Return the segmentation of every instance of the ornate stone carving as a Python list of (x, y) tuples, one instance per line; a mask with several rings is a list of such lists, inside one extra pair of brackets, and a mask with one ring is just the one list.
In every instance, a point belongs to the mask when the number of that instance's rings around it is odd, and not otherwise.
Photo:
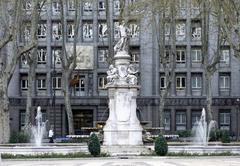
[(107, 75), (107, 81), (109, 85), (112, 84), (113, 84), (117, 81), (115, 80), (119, 78), (117, 77), (119, 77), (117, 68), (115, 68), (112, 64), (111, 66), (110, 64), (109, 69), (107, 72), (108, 77)]

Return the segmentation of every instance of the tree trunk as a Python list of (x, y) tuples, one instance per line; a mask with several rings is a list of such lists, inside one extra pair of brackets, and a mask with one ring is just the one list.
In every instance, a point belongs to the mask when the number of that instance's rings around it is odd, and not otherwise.
[(9, 141), (10, 135), (10, 129), (9, 112), (9, 100), (7, 94), (7, 88), (8, 86), (6, 76), (5, 78), (4, 76), (0, 78), (0, 143), (7, 143)]
[(29, 64), (28, 80), (28, 84), (27, 99), (26, 111), (25, 118), (25, 128), (28, 127), (28, 126), (31, 122), (32, 110), (33, 112), (32, 105), (32, 96), (34, 88), (35, 74), (35, 62), (31, 62), (31, 64)]
[(205, 73), (206, 83), (206, 99), (207, 109), (208, 121), (211, 121), (213, 119), (212, 110), (212, 91), (211, 76), (210, 77), (209, 73)]
[(70, 72), (65, 69), (65, 72), (63, 72), (63, 85), (64, 91), (63, 89), (64, 95), (64, 99), (66, 112), (67, 114), (68, 124), (69, 134), (71, 135), (75, 134), (74, 129), (73, 119), (73, 115), (71, 106), (70, 95), (71, 94), (70, 91), (69, 84), (70, 76), (71, 76)]

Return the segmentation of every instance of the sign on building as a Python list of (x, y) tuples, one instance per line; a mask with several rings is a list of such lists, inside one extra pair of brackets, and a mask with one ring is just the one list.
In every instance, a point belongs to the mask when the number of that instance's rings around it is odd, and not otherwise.
[[(77, 45), (76, 48), (76, 52), (77, 56), (76, 61), (76, 68), (74, 69), (93, 69), (94, 67), (94, 55), (93, 46), (87, 46)], [(72, 56), (74, 51), (73, 49), (73, 45), (68, 45), (66, 48), (68, 55), (71, 55)]]

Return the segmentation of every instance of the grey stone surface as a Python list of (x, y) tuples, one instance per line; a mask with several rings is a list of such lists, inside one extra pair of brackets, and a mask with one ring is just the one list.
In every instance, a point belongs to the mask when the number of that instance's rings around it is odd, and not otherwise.
[(202, 165), (209, 166), (239, 166), (240, 164), (240, 158), (236, 157), (196, 157), (192, 158), (180, 157), (143, 157), (141, 158), (122, 159), (116, 158), (106, 158), (72, 159), (52, 159), (24, 160), (3, 160), (1, 164), (4, 166), (194, 166), (204, 166)]

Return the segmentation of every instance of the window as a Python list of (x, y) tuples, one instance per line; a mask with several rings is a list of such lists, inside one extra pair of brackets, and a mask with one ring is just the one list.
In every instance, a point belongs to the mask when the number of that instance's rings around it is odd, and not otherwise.
[(55, 1), (53, 2), (52, 3), (52, 14), (55, 15), (60, 14), (61, 7), (59, 2)]
[(103, 0), (99, 0), (98, 7), (99, 14), (101, 14), (105, 13), (105, 4)]
[(67, 35), (68, 39), (74, 39), (75, 30), (75, 26), (74, 23), (68, 23), (67, 28)]
[(186, 80), (185, 76), (177, 76), (176, 79), (176, 86), (177, 90), (185, 89), (186, 87)]
[(165, 113), (164, 111), (164, 116), (165, 128), (164, 126), (165, 130), (170, 131), (171, 121), (171, 116), (170, 111), (166, 111)]
[(178, 1), (179, 3), (179, 7), (182, 8), (186, 8), (187, 3), (186, 0), (180, 0)]
[(84, 2), (83, 5), (83, 14), (86, 15), (92, 14), (92, 3), (90, 2)]
[(86, 40), (90, 40), (88, 39), (92, 40), (93, 38), (93, 24), (91, 23), (86, 23), (88, 22), (84, 23), (83, 24), (83, 39)]
[(108, 50), (106, 49), (99, 49), (98, 52), (98, 62), (103, 63), (105, 63), (108, 56)]
[(77, 79), (77, 82), (74, 86), (74, 91), (76, 96), (85, 96), (85, 78), (84, 77), (80, 77), (79, 79), (79, 76), (75, 76), (74, 80), (75, 79)]
[(26, 111), (24, 110), (20, 110), (19, 117), (19, 129), (22, 130), (24, 129), (25, 123), (25, 119)]
[(199, 121), (201, 117), (201, 111), (200, 110), (198, 111), (194, 111), (196, 110), (192, 111), (191, 119), (192, 125), (193, 128)]
[(166, 77), (165, 76), (161, 76), (160, 79), (160, 89), (165, 89), (166, 87)]
[(220, 75), (220, 89), (222, 90), (231, 88), (230, 87), (230, 76), (228, 75)]
[(202, 60), (202, 56), (201, 49), (192, 49), (191, 52), (192, 62), (195, 63), (200, 63)]
[(31, 37), (31, 25), (28, 23), (27, 22), (24, 26), (23, 33), (23, 41), (25, 42), (29, 42)]
[(55, 89), (61, 89), (61, 77), (53, 77), (52, 80), (52, 88)]
[(25, 78), (21, 78), (21, 90), (27, 90), (28, 88), (28, 81), (27, 77), (23, 77)]
[(120, 4), (120, 0), (114, 0), (113, 3), (114, 9), (114, 13), (115, 15), (119, 15), (120, 13), (121, 5)]
[(98, 88), (100, 89), (104, 89), (107, 87), (105, 87), (107, 83), (107, 81), (106, 76), (99, 76), (98, 81)]
[(98, 32), (99, 38), (103, 38), (101, 39), (106, 38), (107, 38), (108, 35), (107, 24), (102, 22), (103, 23), (99, 23), (98, 28)]
[(38, 77), (37, 80), (37, 89), (40, 90), (46, 90), (46, 78), (44, 77)]
[(37, 33), (38, 39), (45, 39), (46, 37), (46, 24), (44, 23), (40, 23), (42, 24), (38, 24), (38, 29)]
[(176, 114), (176, 129), (177, 131), (182, 130), (186, 130), (186, 112), (185, 111), (183, 112), (177, 111)]
[(176, 60), (177, 63), (185, 63), (186, 62), (185, 51), (186, 50), (177, 50), (176, 53), (177, 53)]
[(61, 49), (57, 48), (55, 49), (53, 49), (52, 52), (52, 62), (53, 66), (55, 62), (55, 65), (61, 64), (61, 57), (60, 59), (61, 53)]
[(26, 52), (28, 53), (24, 53), (21, 57), (21, 63), (22, 67), (27, 67), (28, 65), (27, 56), (29, 56), (30, 52)]
[(201, 27), (192, 27), (192, 40), (201, 40)]
[(221, 112), (219, 113), (220, 125), (220, 129), (223, 130), (230, 130), (231, 115), (230, 112)]
[(223, 49), (225, 50), (221, 50), (222, 55), (221, 56), (220, 62), (222, 63), (229, 64), (229, 61), (230, 57), (229, 59), (230, 55), (230, 50), (228, 49)]
[(194, 0), (191, 0), (191, 8), (196, 9), (200, 8), (199, 7), (199, 5), (198, 1)]
[(114, 24), (114, 38), (117, 39), (115, 38), (120, 38), (120, 34), (118, 28), (120, 24), (118, 21), (115, 21)]
[(129, 25), (130, 33), (130, 37), (133, 38), (138, 38), (139, 36), (139, 25), (138, 25), (135, 23), (130, 23)]
[(134, 62), (138, 63), (139, 61), (140, 54), (139, 50), (131, 50), (130, 53), (131, 57), (131, 61)]
[(170, 56), (170, 51), (169, 50), (165, 50), (164, 52), (164, 56), (162, 59), (160, 56), (160, 63), (169, 63), (170, 61), (169, 57), (170, 58), (169, 54)]
[(60, 22), (58, 23), (53, 23), (52, 26), (52, 40), (54, 41), (63, 39), (62, 38), (62, 26)]
[(192, 75), (192, 89), (200, 89), (202, 86), (202, 76), (200, 75)]
[(47, 53), (46, 48), (41, 48), (37, 50), (37, 57), (38, 55), (37, 59), (37, 63), (40, 64), (46, 64), (46, 55)]
[(186, 36), (186, 27), (185, 23), (177, 23), (176, 26), (176, 39), (179, 40), (184, 40)]
[(44, 1), (40, 1), (39, 3), (38, 1), (38, 11), (46, 11), (47, 10), (46, 5)]
[(170, 25), (171, 24), (167, 23), (165, 25), (165, 36), (167, 40), (170, 36)]
[(74, 0), (68, 0), (68, 11), (75, 11), (75, 5)]
[(22, 6), (23, 4), (23, 9), (28, 12), (31, 12), (32, 9), (30, 8), (32, 7), (31, 0), (25, 0), (21, 3), (23, 3)]

